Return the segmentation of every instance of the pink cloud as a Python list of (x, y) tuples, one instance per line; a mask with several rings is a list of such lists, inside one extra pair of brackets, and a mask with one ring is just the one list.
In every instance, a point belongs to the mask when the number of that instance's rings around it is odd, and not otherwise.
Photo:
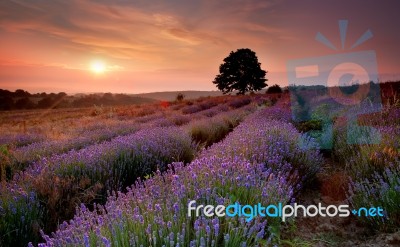
[[(102, 89), (108, 91), (123, 90), (125, 85), (129, 90), (150, 91), (160, 88), (173, 90), (199, 88), (215, 89), (211, 82), (216, 73), (221, 62), (231, 51), (248, 46), (256, 52), (264, 69), (270, 71), (267, 75), (271, 83), (285, 83), (285, 69), (287, 60), (305, 57), (334, 54), (318, 44), (313, 39), (316, 31), (325, 31), (329, 37), (337, 37), (337, 19), (347, 16), (357, 16), (358, 22), (351, 27), (354, 33), (361, 32), (370, 25), (377, 30), (376, 39), (369, 46), (377, 51), (380, 67), (385, 74), (394, 74), (399, 66), (399, 51), (396, 47), (400, 40), (395, 23), (388, 20), (389, 16), (398, 16), (389, 5), (385, 7), (385, 15), (372, 20), (364, 17), (377, 7), (359, 8), (357, 14), (340, 6), (344, 4), (334, 3), (332, 8), (326, 4), (289, 2), (280, 0), (272, 1), (241, 0), (221, 1), (154, 1), (150, 4), (144, 1), (83, 1), (79, 0), (61, 1), (14, 1), (0, 1), (0, 34), (2, 38), (0, 69), (0, 86), (22, 85), (26, 82), (27, 87), (68, 89), (73, 87), (74, 91), (90, 91)], [(87, 70), (89, 62), (95, 59), (104, 60), (112, 71), (101, 78), (93, 78), (93, 74)]]

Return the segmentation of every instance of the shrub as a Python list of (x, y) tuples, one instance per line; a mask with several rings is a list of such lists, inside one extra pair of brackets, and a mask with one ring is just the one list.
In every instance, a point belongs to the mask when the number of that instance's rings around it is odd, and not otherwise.
[(323, 125), (321, 120), (312, 119), (312, 120), (300, 122), (296, 124), (297, 129), (302, 132), (308, 132), (312, 130), (322, 130)]
[[(394, 162), (399, 157), (400, 139), (400, 127), (384, 127), (382, 128), (377, 128), (375, 132), (364, 131), (366, 129), (353, 129), (337, 128), (335, 132), (335, 139), (334, 154), (340, 161), (344, 163), (351, 176), (354, 178), (367, 178), (376, 172), (382, 173), (389, 163)], [(361, 143), (352, 144), (351, 140), (359, 140)]]
[(119, 193), (111, 196), (104, 207), (99, 206), (97, 210), (92, 212), (82, 206), (73, 220), (60, 226), (60, 230), (54, 233), (54, 238), (44, 237), (48, 245), (64, 245), (68, 243), (74, 245), (88, 243), (92, 245), (98, 245), (113, 243), (118, 245), (147, 246), (175, 245), (186, 246), (197, 245), (232, 246), (245, 245), (253, 246), (259, 244), (265, 236), (272, 238), (269, 228), (279, 226), (280, 222), (275, 220), (268, 221), (264, 218), (257, 218), (247, 223), (243, 217), (225, 218), (188, 217), (186, 210), (189, 200), (196, 200), (198, 204), (225, 204), (237, 202), (243, 204), (259, 202), (265, 205), (291, 201), (290, 186), (286, 185), (284, 178), (272, 174), (259, 165), (253, 165), (244, 161), (237, 160), (234, 162), (210, 157), (194, 161), (185, 169), (182, 164), (174, 163), (172, 169), (162, 176), (159, 172), (146, 181), (140, 181), (126, 194)]
[(28, 145), (36, 142), (40, 142), (45, 140), (45, 136), (41, 134), (31, 133), (27, 134), (21, 133), (17, 134), (3, 134), (0, 138), (0, 145), (5, 145), (13, 147), (20, 147)]
[(176, 101), (180, 102), (184, 100), (183, 99), (185, 98), (185, 95), (182, 93), (178, 93), (176, 97)]
[(61, 178), (74, 177), (78, 179), (88, 177), (92, 185), (99, 181), (106, 189), (113, 190), (120, 190), (134, 183), (137, 178), (154, 172), (156, 169), (165, 170), (168, 163), (175, 161), (189, 162), (193, 158), (194, 152), (190, 137), (185, 133), (177, 128), (171, 127), (165, 128), (150, 128), (142, 130), (130, 135), (115, 138), (111, 141), (89, 146), (78, 151), (73, 150), (67, 153), (53, 156), (48, 159), (44, 159), (37, 163), (26, 173), (35, 176), (39, 173), (42, 176), (47, 176), (51, 177), (55, 174)]
[(96, 116), (103, 115), (105, 111), (104, 107), (103, 105), (99, 105), (99, 106), (94, 104), (93, 106), (93, 110), (92, 111), (91, 116)]
[(229, 102), (228, 105), (233, 108), (236, 109), (241, 107), (245, 105), (247, 105), (251, 103), (251, 99), (247, 97), (240, 97), (242, 98), (235, 99)]
[(207, 101), (205, 102), (199, 103), (199, 107), (203, 110), (206, 110), (211, 108), (217, 105), (217, 103), (213, 101)]
[(352, 206), (356, 209), (363, 207), (369, 208), (370, 207), (381, 207), (384, 211), (384, 217), (360, 217), (361, 221), (366, 223), (374, 229), (378, 229), (386, 231), (398, 230), (400, 223), (400, 161), (397, 159), (395, 163), (391, 163), (384, 171), (382, 174), (376, 173), (368, 179), (353, 180), (350, 187), (349, 194), (349, 200)]
[(158, 120), (159, 119), (164, 117), (165, 116), (161, 113), (157, 113), (159, 114), (150, 114), (135, 118), (136, 122), (141, 123), (147, 123)]
[(143, 177), (152, 173), (157, 170), (165, 171), (168, 164), (174, 161), (190, 162), (193, 158), (194, 152), (190, 137), (179, 128), (149, 128), (130, 135), (116, 138), (111, 141), (93, 145), (77, 151), (73, 150), (65, 154), (57, 155), (38, 161), (25, 172), (19, 180), (31, 185), (35, 189), (46, 210), (46, 230), (53, 229), (60, 220), (70, 219), (74, 213), (75, 207), (81, 203), (88, 204), (95, 202), (104, 202), (107, 191), (125, 190), (126, 187), (132, 185), (138, 177)]
[[(189, 201), (196, 200), (196, 204), (227, 204), (238, 202), (243, 205), (260, 202), (264, 205), (273, 204), (280, 202), (284, 205), (291, 201), (294, 189), (287, 181), (287, 173), (266, 168), (264, 163), (259, 163), (257, 159), (251, 162), (240, 154), (244, 149), (239, 143), (251, 143), (256, 135), (242, 135), (244, 129), (255, 129), (248, 125), (252, 123), (247, 121), (232, 132), (220, 145), (216, 144), (212, 146), (198, 158), (185, 167), (180, 163), (173, 163), (165, 174), (158, 172), (145, 181), (140, 180), (125, 193), (112, 193), (104, 207), (98, 205), (96, 210), (90, 211), (82, 205), (74, 219), (67, 223), (60, 224), (59, 230), (53, 234), (53, 238), (43, 235), (47, 245), (107, 245), (112, 243), (116, 245), (155, 246), (169, 245), (192, 246), (256, 246), (262, 244), (270, 244), (274, 237), (273, 232), (280, 228), (281, 220), (274, 218), (257, 218), (247, 223), (243, 217), (225, 218), (187, 217), (186, 209)], [(246, 157), (258, 156), (258, 151), (263, 150), (263, 156), (268, 154), (268, 150), (275, 150), (281, 148), (277, 138), (272, 140), (270, 149), (251, 149)], [(307, 149), (314, 163), (318, 163), (318, 155)], [(295, 154), (308, 157), (305, 152)], [(231, 147), (231, 153), (226, 152), (226, 147)], [(281, 168), (286, 164), (275, 164)], [(298, 160), (305, 160), (302, 156)]]
[(368, 114), (364, 114), (359, 116), (359, 122), (369, 126), (399, 126), (400, 124), (400, 107), (398, 107), (386, 106), (378, 112)]
[(43, 158), (62, 153), (67, 152), (73, 149), (78, 150), (86, 146), (104, 141), (109, 140), (120, 135), (125, 135), (134, 133), (139, 129), (138, 125), (130, 121), (126, 121), (109, 127), (85, 130), (77, 133), (78, 135), (76, 138), (60, 140), (50, 140), (42, 142), (33, 143), (19, 148), (14, 151), (14, 155), (17, 160), (18, 166), (20, 169), (24, 169), (33, 162)]
[(212, 117), (218, 114), (220, 112), (216, 109), (214, 108), (210, 108), (212, 109), (204, 110), (202, 113), (203, 115), (207, 117)]
[(172, 110), (176, 111), (181, 110), (184, 106), (184, 104), (182, 103), (180, 104), (176, 104), (170, 107)]
[(151, 123), (150, 122), (150, 126), (159, 127), (168, 127), (176, 125), (174, 123), (171, 119), (167, 118), (161, 118), (156, 120)]
[(259, 97), (254, 98), (253, 101), (254, 102), (259, 106), (271, 106), (272, 104), (271, 99), (263, 97), (257, 96)]
[(3, 181), (9, 180), (12, 178), (13, 174), (16, 167), (16, 163), (15, 159), (11, 153), (9, 151), (8, 147), (5, 145), (0, 145), (0, 183)]
[(239, 112), (230, 112), (218, 115), (210, 119), (199, 120), (191, 124), (189, 128), (189, 132), (193, 141), (203, 146), (207, 147), (221, 140), (241, 122), (246, 114), (244, 111)]
[(185, 114), (191, 114), (204, 110), (198, 105), (190, 105), (188, 106), (187, 106), (183, 108), (182, 109), (182, 113)]
[(219, 141), (223, 139), (229, 132), (230, 131), (229, 127), (223, 120), (221, 121), (215, 121), (217, 120), (210, 121), (202, 120), (201, 122), (197, 122), (193, 124), (190, 130), (190, 134), (192, 138), (193, 141), (197, 143), (202, 144), (207, 147), (214, 143)]
[[(238, 156), (246, 159), (252, 162), (263, 163), (267, 168), (271, 168), (274, 171), (287, 171), (293, 175), (292, 182), (294, 185), (311, 183), (316, 173), (323, 162), (322, 157), (319, 152), (317, 143), (312, 139), (305, 135), (299, 134), (292, 124), (271, 119), (275, 116), (266, 113), (271, 111), (267, 109), (249, 117), (244, 123), (237, 127), (233, 133), (226, 138), (223, 142), (214, 144), (210, 149), (205, 151), (203, 155), (210, 155), (210, 153), (219, 157), (234, 157)], [(248, 136), (252, 138), (242, 138)]]
[(171, 121), (177, 126), (181, 126), (189, 123), (190, 122), (190, 118), (186, 116), (180, 115), (175, 115), (171, 117)]
[(25, 246), (29, 241), (38, 242), (40, 238), (39, 230), (43, 223), (42, 221), (44, 213), (36, 194), (32, 191), (27, 190), (14, 183), (5, 183), (3, 182), (0, 187), (0, 246)]
[(272, 86), (271, 86), (267, 89), (266, 93), (270, 94), (277, 93), (282, 93), (282, 90), (280, 86), (276, 84)]
[(229, 106), (226, 104), (221, 104), (223, 105), (219, 105), (215, 108), (220, 112), (224, 112), (229, 111)]

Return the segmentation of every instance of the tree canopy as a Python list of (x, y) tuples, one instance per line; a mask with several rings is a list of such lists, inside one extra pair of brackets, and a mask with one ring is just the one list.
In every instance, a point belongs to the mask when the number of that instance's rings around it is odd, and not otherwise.
[(223, 60), (225, 62), (220, 65), (219, 70), (220, 74), (217, 75), (213, 82), (224, 94), (236, 90), (239, 92), (236, 94), (244, 94), (247, 92), (259, 91), (260, 90), (267, 86), (265, 76), (267, 72), (261, 69), (261, 65), (259, 62), (255, 52), (247, 48), (243, 48), (236, 51), (231, 51), (228, 57)]

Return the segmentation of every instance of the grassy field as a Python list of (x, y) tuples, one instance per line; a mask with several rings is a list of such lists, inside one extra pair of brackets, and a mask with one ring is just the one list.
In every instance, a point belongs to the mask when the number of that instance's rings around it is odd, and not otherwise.
[[(247, 96), (220, 96), (128, 106), (0, 112), (0, 246), (25, 246), (29, 244), (45, 246), (311, 246), (354, 246), (376, 241), (374, 237), (398, 232), (400, 223), (400, 121), (399, 103), (394, 94), (389, 96), (380, 112), (361, 114), (357, 121), (360, 126), (373, 126), (380, 134), (379, 142), (366, 142), (356, 146), (348, 142), (349, 132), (369, 139), (374, 137), (350, 129), (338, 111), (324, 112), (322, 107), (313, 110), (312, 117), (306, 121), (293, 123), (289, 93), (272, 95), (262, 94)], [(305, 204), (348, 204), (353, 208), (380, 206), (384, 208), (385, 216), (380, 218), (350, 216), (348, 221), (327, 221), (321, 217), (312, 218), (300, 217), (283, 222), (277, 218), (257, 217), (248, 223), (244, 217), (187, 217), (188, 202), (195, 199), (197, 204), (228, 205), (237, 202), (241, 204), (290, 204), (296, 202)], [(326, 137), (327, 113), (332, 120), (332, 149), (324, 148)], [(358, 235), (347, 231), (355, 225)]]

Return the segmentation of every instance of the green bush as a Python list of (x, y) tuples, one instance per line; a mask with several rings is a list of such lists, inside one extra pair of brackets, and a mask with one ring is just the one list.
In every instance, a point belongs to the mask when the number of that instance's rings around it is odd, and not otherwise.
[(10, 180), (12, 177), (14, 172), (15, 160), (11, 153), (9, 151), (7, 146), (5, 145), (0, 145), (0, 182)]
[(313, 119), (308, 121), (303, 121), (296, 124), (297, 129), (302, 132), (308, 132), (314, 130), (322, 130), (323, 126), (323, 124), (321, 120)]

